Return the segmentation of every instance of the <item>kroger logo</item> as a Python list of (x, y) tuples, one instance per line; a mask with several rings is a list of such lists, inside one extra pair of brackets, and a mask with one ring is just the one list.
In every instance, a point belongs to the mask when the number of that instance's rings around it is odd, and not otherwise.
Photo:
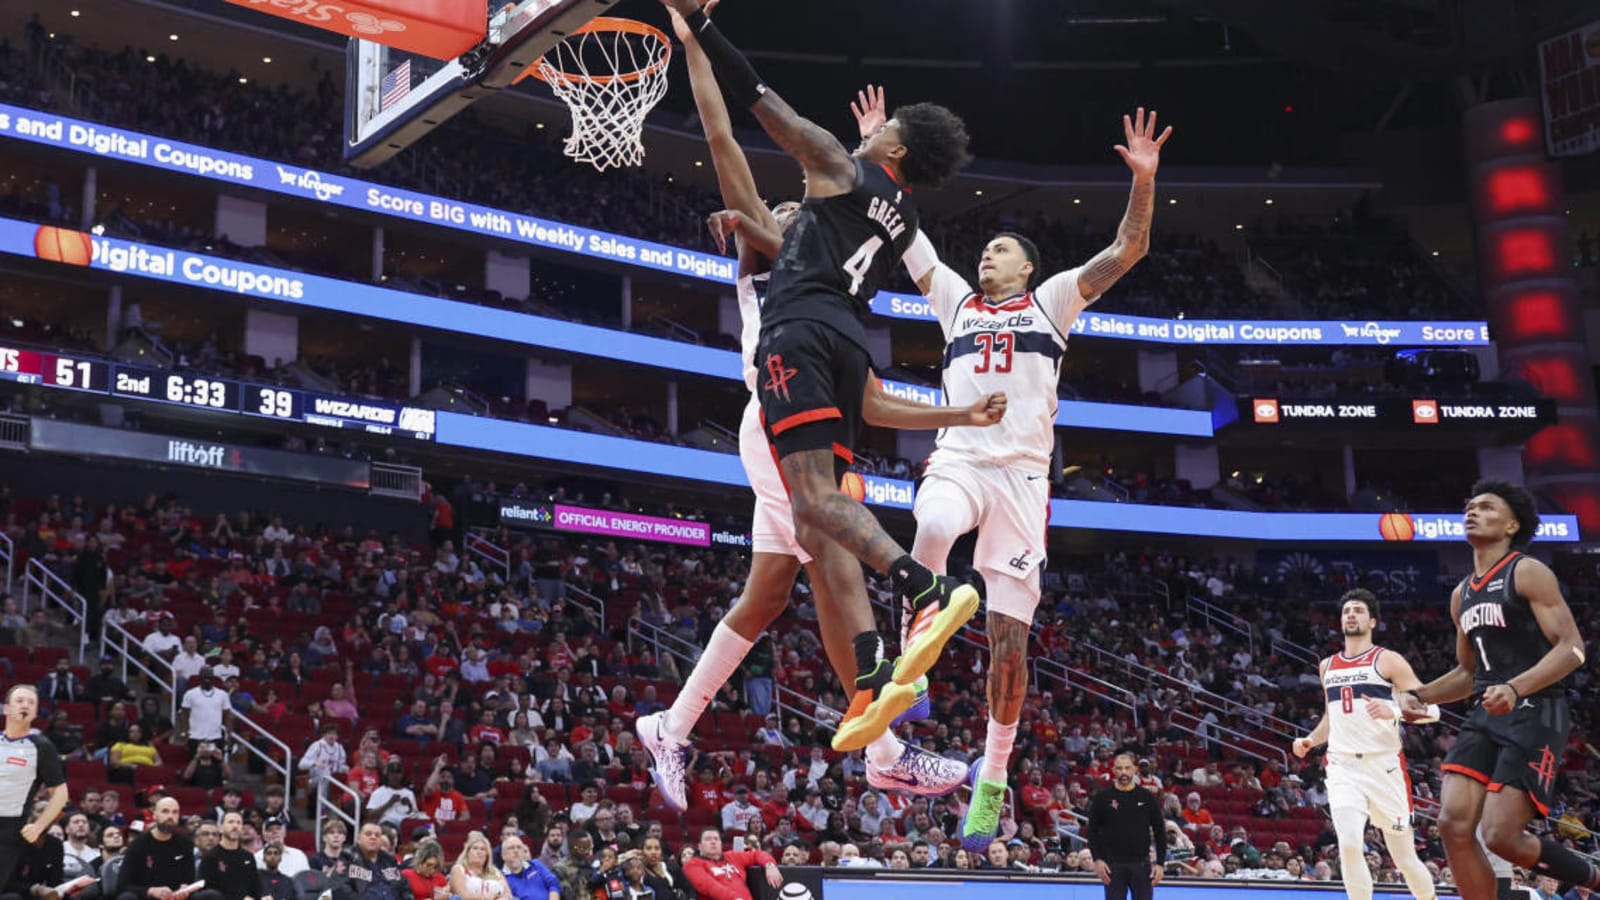
[(310, 170), (299, 172), (279, 165), (275, 167), (281, 184), (296, 187), (314, 194), (319, 200), (326, 201), (333, 197), (342, 196), (345, 191), (344, 185), (324, 181), (318, 172)]

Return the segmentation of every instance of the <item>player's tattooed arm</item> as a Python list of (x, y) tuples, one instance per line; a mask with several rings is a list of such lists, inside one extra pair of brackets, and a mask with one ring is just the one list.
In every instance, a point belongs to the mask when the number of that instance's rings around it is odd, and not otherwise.
[(855, 175), (854, 162), (848, 151), (832, 133), (801, 116), (770, 88), (753, 107), (752, 111), (768, 134), (786, 152), (799, 162), (805, 171), (807, 196), (820, 198), (846, 193), (853, 188)]
[(988, 700), (992, 718), (1001, 721), (1016, 721), (1020, 715), (1026, 692), (1027, 682), (1026, 657), (1030, 626), (1018, 619), (992, 612), (986, 617), (992, 670), (988, 685)]
[(1097, 299), (1148, 253), (1150, 228), (1153, 216), (1156, 174), (1161, 149), (1172, 133), (1170, 125), (1156, 137), (1156, 112), (1151, 110), (1148, 117), (1141, 106), (1133, 119), (1124, 115), (1126, 144), (1114, 147), (1134, 174), (1127, 210), (1112, 244), (1089, 261), (1079, 273), (1079, 292), (1088, 302)]
[(1414, 710), (1417, 705), (1451, 703), (1472, 695), (1474, 679), (1473, 675), (1477, 660), (1475, 651), (1459, 623), (1461, 593), (1459, 585), (1452, 594), (1450, 610), (1452, 621), (1456, 623), (1456, 645), (1457, 665), (1445, 674), (1413, 691), (1397, 694), (1403, 711)]

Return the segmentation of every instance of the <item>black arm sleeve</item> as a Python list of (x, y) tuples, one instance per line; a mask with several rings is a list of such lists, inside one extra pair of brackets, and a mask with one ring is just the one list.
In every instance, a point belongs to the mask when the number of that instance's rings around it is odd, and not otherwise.
[(1162, 865), (1166, 862), (1167, 844), (1165, 821), (1161, 813), (1159, 802), (1152, 791), (1150, 807), (1150, 825), (1155, 851), (1155, 860), (1158, 865)]
[(1093, 859), (1097, 861), (1104, 859), (1103, 827), (1105, 815), (1105, 795), (1102, 791), (1092, 798), (1088, 813), (1087, 834), (1088, 843)]
[(749, 108), (759, 102), (767, 89), (747, 58), (732, 45), (703, 11), (697, 11), (685, 20), (693, 31), (713, 68), (720, 86), (741, 108)]

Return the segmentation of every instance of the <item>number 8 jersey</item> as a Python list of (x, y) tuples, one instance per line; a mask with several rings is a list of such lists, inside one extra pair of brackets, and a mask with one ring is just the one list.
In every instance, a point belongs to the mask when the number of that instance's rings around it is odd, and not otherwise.
[(896, 267), (917, 233), (919, 218), (909, 189), (899, 184), (887, 168), (856, 158), (854, 187), (848, 193), (824, 198), (806, 198), (772, 266), (769, 291), (762, 308), (762, 329), (783, 322), (797, 320), (822, 321), (840, 332), (870, 355), (864, 327), (871, 301)]
[(1393, 695), (1393, 685), (1378, 672), (1377, 660), (1384, 651), (1383, 647), (1374, 647), (1352, 658), (1347, 658), (1342, 652), (1331, 656), (1322, 678), (1327, 701), (1326, 714), (1329, 725), (1328, 749), (1330, 753), (1384, 754), (1397, 753), (1402, 749), (1398, 719), (1376, 719), (1367, 714), (1366, 703), (1368, 697), (1390, 702)]
[(1048, 475), (1051, 465), (1060, 370), (1072, 324), (1089, 304), (1078, 290), (1079, 268), (1056, 274), (1033, 290), (995, 302), (974, 291), (962, 277), (942, 263), (935, 268), (927, 295), (945, 337), (942, 378), (945, 404), (964, 407), (997, 390), (1007, 393), (1008, 411), (999, 425), (987, 428), (950, 428), (941, 431), (929, 466), (958, 461), (1020, 466), (1031, 474)]

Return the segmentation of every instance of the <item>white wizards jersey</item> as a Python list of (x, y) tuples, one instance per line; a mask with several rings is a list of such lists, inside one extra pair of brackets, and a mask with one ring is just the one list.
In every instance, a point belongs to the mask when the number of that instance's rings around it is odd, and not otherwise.
[(1329, 726), (1328, 749), (1330, 753), (1388, 754), (1401, 752), (1401, 740), (1398, 718), (1376, 719), (1367, 714), (1366, 703), (1368, 697), (1390, 702), (1394, 686), (1377, 671), (1377, 661), (1385, 649), (1374, 647), (1356, 657), (1348, 658), (1341, 653), (1330, 657), (1322, 680), (1326, 698), (1326, 713)]
[(1004, 391), (1009, 399), (1006, 415), (998, 425), (986, 428), (960, 427), (940, 431), (929, 466), (948, 460), (1019, 466), (1039, 474), (1048, 474), (1053, 449), (1059, 375), (1071, 326), (1088, 304), (1078, 289), (1078, 268), (1057, 274), (1032, 291), (992, 303), (942, 263), (934, 269), (928, 297), (946, 338), (942, 379), (945, 404), (957, 407), (970, 406), (991, 392)]
[(743, 377), (749, 391), (755, 393), (757, 380), (755, 358), (761, 327), (761, 304), (765, 297), (769, 275), (763, 273), (758, 275), (740, 275), (736, 282), (736, 291), (741, 321), (741, 352)]

